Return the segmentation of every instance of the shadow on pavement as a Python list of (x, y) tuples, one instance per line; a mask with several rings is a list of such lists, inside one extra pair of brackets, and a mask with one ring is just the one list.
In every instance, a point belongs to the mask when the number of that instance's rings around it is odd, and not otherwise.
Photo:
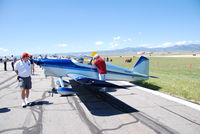
[[(118, 99), (111, 95), (105, 92), (100, 92), (97, 87), (81, 85), (75, 81), (71, 80), (70, 81), (71, 84), (73, 89), (77, 91), (77, 95), (81, 101), (93, 115), (100, 116), (109, 116), (121, 114), (126, 113), (140, 112), (138, 110), (132, 107)], [(81, 105), (78, 103), (77, 101), (77, 105)], [(112, 89), (112, 91), (111, 92), (116, 90)]]
[(0, 108), (0, 113), (5, 113), (10, 111), (10, 109), (6, 108)]
[(139, 86), (147, 88), (153, 90), (157, 91), (161, 89), (162, 88), (158, 86), (151, 83), (145, 82), (146, 81), (142, 81), (140, 82), (130, 82), (132, 83)]
[(32, 106), (30, 107), (34, 106), (45, 105), (49, 105), (54, 103), (49, 103), (49, 101), (37, 101), (35, 102), (29, 102), (31, 103), (27, 106)]

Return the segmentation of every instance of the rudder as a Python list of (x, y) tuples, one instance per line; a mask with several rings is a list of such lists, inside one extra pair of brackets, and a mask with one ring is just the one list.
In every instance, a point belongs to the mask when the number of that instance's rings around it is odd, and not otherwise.
[(134, 73), (147, 75), (148, 77), (149, 73), (149, 59), (143, 56), (141, 56), (135, 65), (132, 71)]

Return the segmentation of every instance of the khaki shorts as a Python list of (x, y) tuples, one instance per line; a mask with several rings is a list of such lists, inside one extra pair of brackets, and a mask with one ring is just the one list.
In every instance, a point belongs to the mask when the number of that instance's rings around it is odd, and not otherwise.
[(19, 84), (19, 85), (22, 90), (25, 89), (31, 89), (32, 87), (31, 77), (30, 76), (28, 77), (22, 77), (18, 76)]

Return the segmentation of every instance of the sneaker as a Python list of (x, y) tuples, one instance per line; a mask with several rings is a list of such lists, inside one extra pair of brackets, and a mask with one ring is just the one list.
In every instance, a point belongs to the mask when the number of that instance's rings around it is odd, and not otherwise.
[(26, 103), (24, 99), (22, 102), (22, 107), (25, 108), (26, 107)]
[(26, 105), (30, 105), (29, 104), (28, 98), (25, 98), (25, 101)]

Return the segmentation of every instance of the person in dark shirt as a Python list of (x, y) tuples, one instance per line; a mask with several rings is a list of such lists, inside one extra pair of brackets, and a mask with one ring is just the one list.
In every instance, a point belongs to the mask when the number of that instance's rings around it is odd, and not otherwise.
[(31, 64), (31, 74), (34, 74), (34, 64), (33, 59), (31, 54), (29, 60)]
[(11, 61), (12, 71), (14, 71), (14, 56), (12, 54), (10, 60)]
[(7, 63), (8, 59), (5, 55), (3, 59), (4, 65), (4, 71), (7, 71)]

